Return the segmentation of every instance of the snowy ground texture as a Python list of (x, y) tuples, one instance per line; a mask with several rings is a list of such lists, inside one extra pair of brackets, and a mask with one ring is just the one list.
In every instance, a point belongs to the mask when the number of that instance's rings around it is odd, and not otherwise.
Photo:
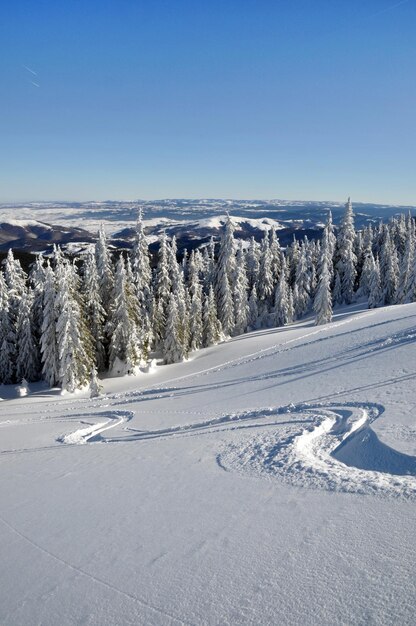
[[(337, 313), (329, 326), (315, 327), (309, 322), (249, 334), (198, 353), (190, 362), (157, 368), (153, 374), (104, 381), (104, 396), (90, 401), (84, 394), (60, 397), (39, 387), (26, 398), (4, 400), (0, 405), (0, 624), (11, 625), (228, 624), (330, 625), (339, 624), (414, 624), (416, 612), (416, 349), (416, 304), (366, 311), (354, 308)], [(5, 399), (11, 391), (3, 386), (0, 395)]]

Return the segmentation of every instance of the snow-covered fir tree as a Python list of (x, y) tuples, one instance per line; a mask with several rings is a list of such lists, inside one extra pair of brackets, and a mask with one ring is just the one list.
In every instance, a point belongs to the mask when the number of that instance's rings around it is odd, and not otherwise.
[(41, 353), (42, 371), (43, 379), (52, 387), (59, 383), (59, 362), (56, 325), (57, 321), (57, 312), (55, 303), (56, 299), (56, 282), (54, 272), (48, 260), (45, 271), (45, 278), (43, 294), (43, 319), (40, 346), (41, 344)]
[(353, 207), (349, 197), (345, 207), (345, 212), (340, 226), (337, 239), (336, 260), (336, 266), (341, 282), (341, 303), (349, 304), (353, 301), (354, 295), (354, 289), (356, 277), (356, 269), (357, 259), (354, 253), (355, 234)]
[(163, 354), (165, 363), (169, 364), (181, 361), (185, 358), (185, 351), (181, 334), (181, 325), (179, 315), (176, 295), (172, 293), (169, 299), (169, 310), (166, 325), (163, 347)]
[(56, 269), (56, 290), (55, 309), (57, 313), (56, 326), (56, 339), (58, 347), (58, 370), (59, 382), (63, 390), (72, 392), (86, 385), (89, 380), (89, 376), (93, 363), (93, 358), (89, 349), (91, 344), (90, 337), (86, 336), (86, 329), (82, 323), (82, 312), (76, 294), (76, 285), (72, 267), (66, 262), (61, 262)]
[(92, 336), (93, 349), (94, 353), (94, 361), (98, 370), (102, 372), (106, 369), (108, 363), (107, 358), (105, 344), (105, 329), (106, 313), (101, 298), (101, 292), (96, 262), (96, 256), (94, 252), (90, 251), (85, 260), (83, 270), (83, 283), (82, 287), (84, 298), (84, 307), (87, 325)]
[(33, 293), (27, 288), (21, 298), (17, 323), (16, 339), (17, 343), (16, 378), (17, 382), (25, 379), (30, 382), (39, 380), (40, 374), (40, 357), (39, 346), (36, 339), (33, 328), (33, 322), (34, 316), (32, 315), (33, 305)]
[(237, 252), (236, 261), (236, 265), (234, 287), (234, 301), (235, 323), (233, 333), (236, 335), (244, 333), (247, 329), (248, 323), (249, 308), (248, 303), (248, 282), (242, 241), (240, 241)]
[(331, 278), (328, 268), (328, 259), (326, 254), (324, 251), (321, 266), (321, 270), (318, 284), (314, 300), (313, 306), (315, 314), (315, 324), (318, 325), (329, 323), (332, 319), (332, 297), (330, 288)]
[(222, 330), (221, 323), (217, 316), (217, 309), (213, 287), (212, 284), (209, 288), (208, 294), (205, 295), (203, 305), (203, 333), (202, 342), (204, 347), (206, 347), (217, 344), (222, 338)]
[(274, 324), (277, 326), (283, 326), (293, 321), (293, 311), (291, 310), (291, 306), (289, 292), (290, 288), (287, 282), (286, 273), (286, 264), (283, 258), (279, 280), (277, 284), (275, 292), (274, 315)]
[(137, 309), (131, 298), (131, 291), (127, 283), (126, 276), (126, 269), (123, 255), (120, 255), (116, 267), (115, 280), (112, 299), (112, 307), (108, 323), (108, 333), (110, 337), (109, 356), (109, 365), (110, 371), (117, 373), (133, 373), (135, 367), (140, 363), (141, 357), (139, 342), (139, 338), (137, 335)]

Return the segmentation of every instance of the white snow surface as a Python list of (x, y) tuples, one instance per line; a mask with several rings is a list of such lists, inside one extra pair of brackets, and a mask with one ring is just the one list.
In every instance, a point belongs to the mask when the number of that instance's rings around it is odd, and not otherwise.
[(336, 312), (333, 323), (316, 328), (310, 320), (284, 328), (254, 332), (197, 353), (186, 363), (150, 368), (151, 373), (103, 380), (103, 396), (90, 400), (86, 390), (70, 397), (32, 384), (30, 395), (17, 399), (15, 387), (1, 387), (0, 428), (0, 624), (13, 625), (219, 624), (328, 625), (343, 624), (414, 625), (416, 608), (416, 390), (416, 303), (368, 311), (356, 306)]

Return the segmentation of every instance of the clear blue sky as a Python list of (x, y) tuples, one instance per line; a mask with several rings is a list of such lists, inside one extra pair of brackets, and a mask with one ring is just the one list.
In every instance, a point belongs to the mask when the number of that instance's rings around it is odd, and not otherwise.
[(55, 199), (120, 199), (184, 197), (323, 199), (343, 200), (349, 194), (356, 200), (416, 204), (416, 0), (224, 0), (49, 0), (3, 0), (0, 4), (0, 201)]

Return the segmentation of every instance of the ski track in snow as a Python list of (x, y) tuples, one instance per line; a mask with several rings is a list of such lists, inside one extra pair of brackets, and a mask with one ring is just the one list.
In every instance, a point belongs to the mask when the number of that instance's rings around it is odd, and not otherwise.
[[(250, 437), (240, 434), (236, 441), (224, 443), (216, 458), (219, 467), (252, 475), (278, 478), (297, 486), (317, 488), (345, 492), (400, 497), (410, 499), (416, 498), (416, 458), (399, 452), (381, 442), (371, 427), (371, 423), (385, 410), (382, 406), (374, 404), (346, 403), (308, 403), (247, 411), (219, 416), (208, 420), (157, 430), (139, 430), (126, 425), (137, 413), (131, 411), (113, 410), (110, 405), (133, 400), (147, 400), (146, 393), (176, 390), (166, 385), (253, 362), (295, 348), (296, 343), (314, 337), (313, 341), (324, 341), (326, 337), (315, 337), (366, 316), (374, 315), (375, 311), (367, 311), (274, 345), (202, 370), (179, 376), (160, 382), (137, 391), (129, 391), (103, 396), (104, 403), (87, 404), (89, 408), (103, 408), (108, 405), (109, 410), (88, 415), (88, 412), (38, 420), (45, 421), (67, 422), (75, 418), (83, 427), (57, 437), (56, 442), (68, 446), (98, 443), (123, 443), (172, 437), (197, 436), (222, 432), (263, 430), (262, 434)], [(2, 454), (57, 449), (56, 445), (18, 450), (3, 450)], [(179, 414), (203, 415), (203, 412), (179, 410)], [(117, 435), (112, 436), (108, 431), (122, 426)], [(175, 413), (175, 410), (159, 410), (155, 413)], [(9, 420), (1, 426), (15, 425), (15, 421)], [(76, 405), (86, 400), (75, 400)]]
[(88, 424), (86, 428), (82, 428), (68, 434), (60, 435), (56, 440), (61, 443), (76, 445), (90, 443), (103, 440), (102, 434), (106, 431), (122, 424), (130, 420), (134, 417), (134, 413), (130, 411), (110, 411), (94, 415), (96, 417), (100, 416), (107, 417), (106, 421), (95, 424)]
[(280, 479), (299, 487), (321, 488), (334, 491), (412, 499), (416, 498), (416, 458), (396, 451), (379, 440), (371, 425), (385, 410), (381, 405), (356, 403), (348, 404), (307, 404), (272, 407), (222, 416), (208, 420), (156, 430), (140, 430), (125, 425), (123, 433), (117, 436), (103, 436), (104, 432), (131, 419), (133, 413), (123, 412), (107, 413), (109, 420), (76, 431), (59, 439), (64, 444), (80, 444), (97, 441), (108, 443), (129, 443), (147, 440), (208, 435), (216, 433), (258, 429), (267, 429), (265, 434), (252, 437), (240, 436), (237, 441), (223, 444), (223, 448), (216, 458), (218, 466), (224, 470), (242, 472), (257, 476)]
[(411, 499), (416, 499), (416, 458), (399, 452), (380, 441), (370, 424), (385, 411), (380, 405), (354, 403), (350, 405), (300, 405), (296, 407), (288, 407), (287, 411), (299, 418), (311, 419), (312, 426), (299, 432), (292, 428), (282, 432), (276, 431), (247, 441), (226, 445), (218, 457), (218, 463), (225, 470), (232, 470), (262, 476), (279, 478), (291, 484), (301, 487), (320, 488), (333, 491)]

